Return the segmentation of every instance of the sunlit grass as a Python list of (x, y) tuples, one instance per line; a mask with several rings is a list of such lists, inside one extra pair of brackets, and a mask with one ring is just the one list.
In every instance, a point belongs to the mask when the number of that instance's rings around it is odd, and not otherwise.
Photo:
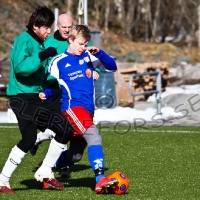
[[(43, 199), (49, 200), (58, 199), (96, 200), (112, 199), (110, 200), (121, 199), (136, 200), (143, 199), (154, 200), (161, 199), (180, 200), (199, 199), (200, 193), (200, 181), (199, 177), (200, 171), (200, 161), (199, 157), (200, 153), (200, 128), (184, 127), (175, 127), (145, 128), (136, 129), (130, 126), (129, 130), (125, 127), (117, 127), (117, 131), (112, 125), (105, 128), (101, 127), (101, 132), (103, 139), (103, 144), (105, 156), (106, 174), (116, 171), (122, 171), (127, 175), (130, 181), (130, 186), (126, 194), (122, 195), (99, 195), (95, 194), (94, 187), (95, 184), (93, 172), (90, 167), (87, 157), (87, 149), (82, 160), (74, 166), (71, 179), (60, 179), (56, 172), (55, 176), (66, 185), (63, 190), (43, 189), (41, 184), (34, 179), (34, 173), (38, 164), (44, 157), (47, 151), (49, 142), (44, 142), (38, 151), (37, 155), (33, 157), (28, 153), (24, 160), (12, 176), (10, 183), (12, 188), (16, 190), (16, 195), (8, 195), (0, 193), (0, 200), (10, 200)], [(0, 168), (1, 170), (12, 147), (19, 141), (20, 137), (18, 128), (4, 128), (8, 125), (0, 127), (1, 148), (0, 149)]]

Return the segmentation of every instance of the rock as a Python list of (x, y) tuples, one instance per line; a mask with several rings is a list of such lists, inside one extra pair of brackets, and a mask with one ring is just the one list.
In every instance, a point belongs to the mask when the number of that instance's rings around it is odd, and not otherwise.
[(169, 77), (168, 77), (171, 86), (177, 86), (189, 84), (196, 84), (200, 83), (200, 63), (195, 65), (193, 65), (185, 63), (181, 63), (180, 65), (172, 66), (170, 69)]

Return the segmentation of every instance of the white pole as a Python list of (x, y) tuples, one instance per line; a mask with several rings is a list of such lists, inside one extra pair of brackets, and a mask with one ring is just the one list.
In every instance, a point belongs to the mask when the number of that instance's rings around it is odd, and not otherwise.
[(198, 6), (198, 46), (200, 49), (200, 3)]
[(84, 0), (84, 24), (87, 25), (88, 25), (88, 4), (87, 0)]
[(54, 11), (55, 18), (54, 27), (54, 33), (57, 29), (57, 25), (59, 13), (59, 9), (57, 8), (55, 8)]
[(84, 5), (83, 1), (85, 0), (79, 0), (78, 9), (78, 23), (81, 24), (82, 15), (84, 14), (84, 7), (83, 3)]

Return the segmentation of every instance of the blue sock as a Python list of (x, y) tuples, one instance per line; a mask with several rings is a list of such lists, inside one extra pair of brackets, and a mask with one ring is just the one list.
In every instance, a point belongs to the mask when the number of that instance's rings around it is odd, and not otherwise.
[(67, 161), (67, 156), (68, 150), (64, 150), (66, 151), (63, 151), (56, 163), (55, 166), (55, 167), (60, 168), (62, 168), (67, 166), (71, 166), (74, 164), (72, 163)]
[(104, 155), (103, 150), (101, 145), (92, 145), (88, 147), (88, 158), (90, 163), (93, 170), (94, 171), (98, 171), (99, 168), (101, 172), (102, 170), (102, 173), (99, 173), (95, 174), (96, 180), (97, 183), (104, 175), (103, 170), (104, 172)]
[(106, 176), (104, 174), (100, 174), (95, 177), (96, 181), (97, 184), (101, 179), (102, 178)]

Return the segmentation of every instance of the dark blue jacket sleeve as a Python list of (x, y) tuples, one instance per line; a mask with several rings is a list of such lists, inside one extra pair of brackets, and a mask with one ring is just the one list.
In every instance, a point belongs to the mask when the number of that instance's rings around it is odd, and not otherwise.
[(93, 55), (98, 58), (102, 63), (105, 68), (105, 69), (113, 71), (116, 71), (117, 70), (117, 66), (115, 60), (110, 56), (102, 50), (100, 49), (101, 50), (97, 53)]

